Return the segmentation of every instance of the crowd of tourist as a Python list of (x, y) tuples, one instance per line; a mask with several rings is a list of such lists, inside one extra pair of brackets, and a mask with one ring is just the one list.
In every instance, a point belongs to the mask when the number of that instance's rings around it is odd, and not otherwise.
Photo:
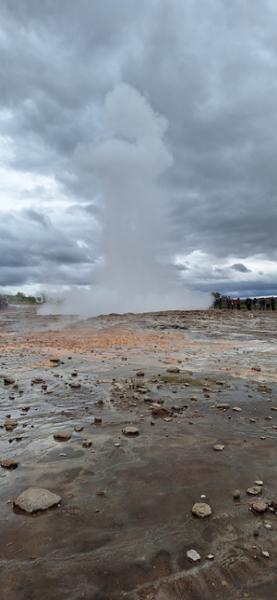
[(270, 297), (254, 298), (247, 297), (246, 299), (241, 299), (240, 297), (234, 298), (230, 296), (223, 296), (219, 295), (215, 297), (213, 305), (214, 308), (222, 309), (223, 308), (240, 310), (244, 306), (248, 311), (255, 310), (260, 310), (264, 311), (267, 310), (271, 310), (275, 311), (276, 302), (276, 298), (274, 296)]

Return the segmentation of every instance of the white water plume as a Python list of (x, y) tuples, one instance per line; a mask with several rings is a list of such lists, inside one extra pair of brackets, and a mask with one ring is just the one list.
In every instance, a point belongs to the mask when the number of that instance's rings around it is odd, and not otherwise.
[(167, 223), (166, 219), (167, 201), (161, 185), (161, 176), (173, 165), (173, 158), (164, 140), (168, 124), (166, 119), (155, 112), (146, 100), (137, 90), (126, 84), (119, 84), (106, 97), (104, 107), (104, 117), (105, 129), (108, 133), (96, 144), (78, 148), (77, 158), (79, 162), (89, 166), (99, 181), (99, 190), (103, 204), (102, 241), (101, 252), (103, 259), (95, 275), (97, 283), (85, 291), (73, 290), (65, 296), (63, 303), (63, 312), (80, 313), (90, 315), (111, 312), (138, 312), (167, 309), (203, 308), (209, 305), (210, 299), (207, 295), (187, 290), (177, 278), (176, 271), (166, 263), (162, 250), (167, 240)]

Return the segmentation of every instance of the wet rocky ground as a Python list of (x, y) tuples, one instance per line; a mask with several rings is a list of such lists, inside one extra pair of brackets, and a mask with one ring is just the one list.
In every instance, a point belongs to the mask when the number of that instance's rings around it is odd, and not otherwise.
[[(1, 598), (8, 600), (106, 600), (110, 599), (143, 600), (274, 599), (277, 595), (277, 521), (276, 443), (277, 439), (277, 318), (274, 313), (255, 313), (219, 311), (157, 313), (140, 315), (114, 315), (85, 320), (68, 317), (38, 316), (33, 308), (14, 309), (0, 312), (0, 405), (1, 513), (0, 580)], [(27, 488), (44, 488), (59, 497), (56, 504), (47, 510), (30, 513), (19, 507), (17, 499)], [(208, 505), (212, 512), (203, 519), (191, 513), (196, 502)]]

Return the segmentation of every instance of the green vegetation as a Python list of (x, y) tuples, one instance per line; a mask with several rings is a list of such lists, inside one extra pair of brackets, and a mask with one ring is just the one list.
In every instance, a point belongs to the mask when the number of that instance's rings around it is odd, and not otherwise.
[(5, 296), (7, 299), (9, 304), (40, 304), (44, 302), (45, 302), (45, 300), (44, 296), (38, 296), (38, 297), (31, 295), (28, 296), (21, 292), (16, 292), (18, 293), (13, 295), (11, 294), (6, 294)]

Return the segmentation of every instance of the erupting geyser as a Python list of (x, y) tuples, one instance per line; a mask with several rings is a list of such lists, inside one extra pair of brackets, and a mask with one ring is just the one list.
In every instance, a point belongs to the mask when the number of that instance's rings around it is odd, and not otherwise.
[(167, 220), (168, 200), (162, 190), (161, 175), (173, 165), (173, 158), (165, 143), (164, 136), (168, 126), (167, 120), (155, 112), (146, 100), (137, 90), (126, 84), (119, 84), (106, 97), (104, 107), (104, 136), (98, 143), (78, 148), (78, 160), (89, 164), (98, 181), (103, 208), (101, 260), (91, 290), (84, 293), (71, 291), (70, 298), (64, 299), (64, 312), (79, 312), (93, 315), (106, 312), (144, 311), (181, 308), (179, 309), (207, 307), (210, 302), (206, 295), (201, 296), (185, 289), (177, 279), (174, 267), (170, 266), (162, 251), (167, 240)]

